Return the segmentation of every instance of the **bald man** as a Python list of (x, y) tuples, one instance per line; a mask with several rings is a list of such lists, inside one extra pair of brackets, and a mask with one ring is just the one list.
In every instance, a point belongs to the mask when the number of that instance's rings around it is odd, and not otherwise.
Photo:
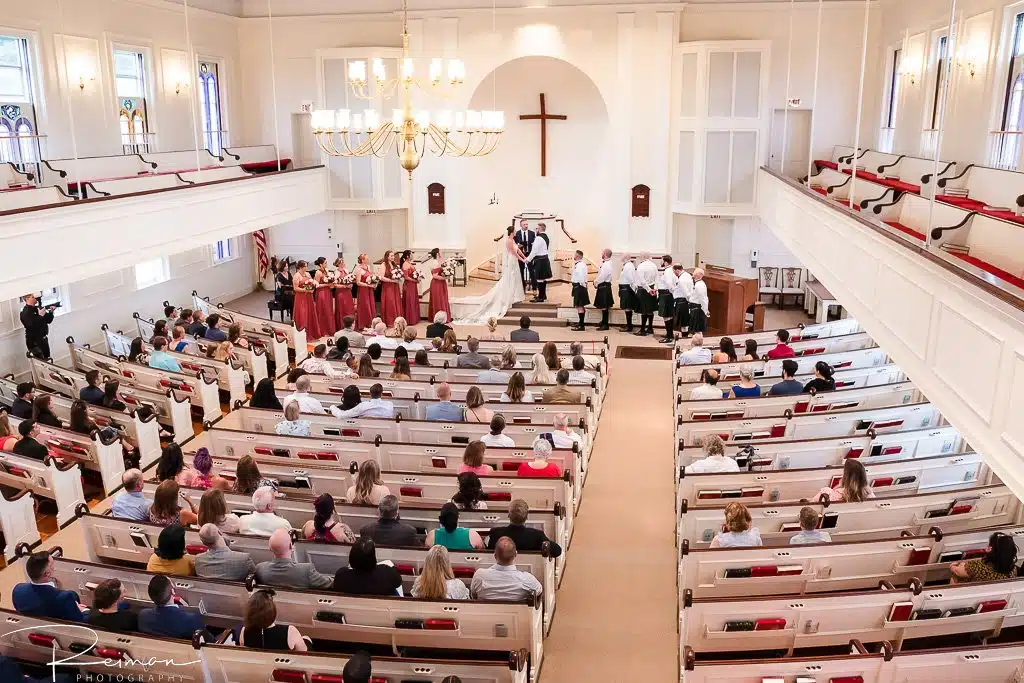
[(435, 391), (438, 402), (427, 406), (426, 413), (426, 419), (429, 421), (445, 421), (462, 422), (464, 418), (464, 412), (461, 406), (456, 404), (451, 401), (451, 388), (449, 384), (445, 383), (439, 383)]
[(291, 535), (282, 529), (278, 529), (270, 537), (268, 545), (274, 559), (259, 563), (256, 567), (256, 578), (258, 583), (262, 585), (277, 586), (298, 589), (328, 589), (333, 583), (333, 578), (319, 573), (311, 563), (297, 563), (292, 558), (293, 547)]
[(705, 273), (702, 268), (696, 268), (693, 273), (693, 290), (689, 298), (689, 333), (706, 333), (708, 317), (710, 316), (708, 294), (706, 284), (703, 280)]
[(691, 392), (689, 398), (691, 400), (709, 400), (722, 399), (724, 396), (722, 389), (717, 386), (719, 379), (719, 374), (718, 370), (712, 368), (702, 372), (702, 383), (695, 387)]
[(472, 579), (470, 591), (472, 598), (482, 600), (499, 600), (520, 601), (542, 593), (542, 586), (538, 579), (528, 572), (520, 571), (515, 565), (517, 554), (515, 543), (509, 537), (502, 537), (496, 542), (494, 555), (496, 563), (489, 567), (478, 569)]

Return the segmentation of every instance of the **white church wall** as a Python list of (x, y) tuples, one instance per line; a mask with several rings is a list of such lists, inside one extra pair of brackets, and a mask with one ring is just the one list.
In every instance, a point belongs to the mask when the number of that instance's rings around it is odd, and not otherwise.
[(268, 230), (268, 248), (270, 255), (311, 261), (322, 255), (332, 261), (340, 254), (345, 258), (347, 266), (351, 269), (360, 253), (367, 253), (372, 262), (382, 258), (384, 251), (406, 242), (407, 211), (401, 210), (370, 213), (358, 211), (337, 211), (329, 210), (274, 226)]
[[(800, 265), (798, 260), (757, 216), (715, 217), (684, 214), (674, 214), (671, 255), (687, 268), (705, 263), (730, 267), (740, 276), (758, 278), (758, 266), (782, 267)], [(757, 265), (751, 266), (751, 250), (758, 250)]]

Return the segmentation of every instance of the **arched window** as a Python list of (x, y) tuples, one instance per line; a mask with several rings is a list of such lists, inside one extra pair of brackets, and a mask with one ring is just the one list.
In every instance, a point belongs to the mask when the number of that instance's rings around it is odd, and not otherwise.
[(133, 115), (131, 123), (131, 128), (133, 135), (133, 143), (138, 149), (143, 149), (146, 142), (145, 137), (146, 128), (145, 124), (145, 120), (141, 112), (136, 110)]
[(204, 140), (207, 150), (216, 155), (220, 155), (224, 140), (221, 119), (221, 107), (218, 76), (218, 67), (215, 62), (199, 62), (199, 77), (200, 83), (199, 94), (201, 114), (203, 119)]
[(13, 136), (13, 131), (10, 125), (6, 121), (0, 120), (0, 162), (8, 162), (16, 164), (20, 163), (20, 157), (14, 143)]
[(16, 132), (20, 139), (19, 143), (21, 160), (22, 164), (32, 164), (38, 161), (36, 151), (36, 142), (32, 125), (28, 120), (23, 118), (18, 121), (16, 128)]

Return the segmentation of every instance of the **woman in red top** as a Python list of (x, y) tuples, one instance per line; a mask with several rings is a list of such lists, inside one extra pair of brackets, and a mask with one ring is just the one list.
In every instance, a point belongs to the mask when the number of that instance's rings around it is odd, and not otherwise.
[(533, 449), (534, 459), (523, 463), (518, 467), (517, 476), (547, 477), (556, 478), (561, 477), (561, 472), (559, 468), (556, 464), (547, 462), (552, 450), (551, 442), (542, 437), (538, 437), (533, 444)]
[(399, 263), (404, 276), (403, 285), (403, 304), (404, 316), (408, 324), (413, 326), (420, 323), (420, 307), (419, 284), (414, 275), (417, 271), (412, 259), (411, 250), (405, 250), (401, 255)]
[(334, 295), (332, 285), (333, 278), (327, 268), (327, 259), (321, 256), (316, 259), (315, 263), (317, 270), (314, 276), (317, 288), (314, 294), (314, 300), (319, 328), (319, 336), (332, 335), (336, 332), (335, 324)]
[(293, 279), (294, 296), (293, 313), (293, 320), (296, 327), (306, 331), (308, 340), (316, 339), (322, 336), (317, 319), (317, 313), (314, 305), (312, 290), (315, 286), (315, 282), (307, 271), (307, 263), (300, 260), (297, 264), (297, 269)]
[(343, 258), (338, 258), (334, 263), (336, 273), (335, 275), (337, 283), (335, 291), (335, 324), (336, 330), (340, 330), (344, 328), (343, 321), (343, 317), (354, 315), (355, 311), (355, 303), (353, 297), (351, 285), (342, 285), (341, 280), (349, 275)]
[(357, 289), (356, 314), (356, 329), (366, 329), (376, 315), (374, 295), (375, 285), (368, 281), (371, 274), (367, 254), (360, 254), (358, 258), (358, 264), (355, 272)]
[(389, 250), (384, 253), (383, 264), (383, 271), (381, 295), (381, 316), (388, 328), (394, 327), (395, 318), (403, 316), (403, 310), (400, 286), (394, 275), (399, 270), (395, 263), (395, 255), (393, 251)]
[(445, 311), (448, 317), (448, 322), (452, 322), (452, 316), (448, 293), (448, 287), (446, 278), (440, 274), (442, 262), (440, 249), (436, 248), (429, 252), (432, 260), (430, 265), (431, 279), (428, 312), (428, 319), (433, 320), (434, 315), (439, 311)]

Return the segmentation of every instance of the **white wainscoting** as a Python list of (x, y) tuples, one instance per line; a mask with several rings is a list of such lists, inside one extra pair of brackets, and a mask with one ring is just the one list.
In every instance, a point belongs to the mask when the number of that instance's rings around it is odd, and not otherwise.
[(822, 282), (907, 373), (915, 383), (983, 456), (998, 476), (1020, 496), (1024, 496), (1024, 423), (1018, 413), (1024, 402), (1024, 312), (880, 234), (840, 210), (824, 204), (762, 169), (758, 192), (760, 216), (782, 242)]

